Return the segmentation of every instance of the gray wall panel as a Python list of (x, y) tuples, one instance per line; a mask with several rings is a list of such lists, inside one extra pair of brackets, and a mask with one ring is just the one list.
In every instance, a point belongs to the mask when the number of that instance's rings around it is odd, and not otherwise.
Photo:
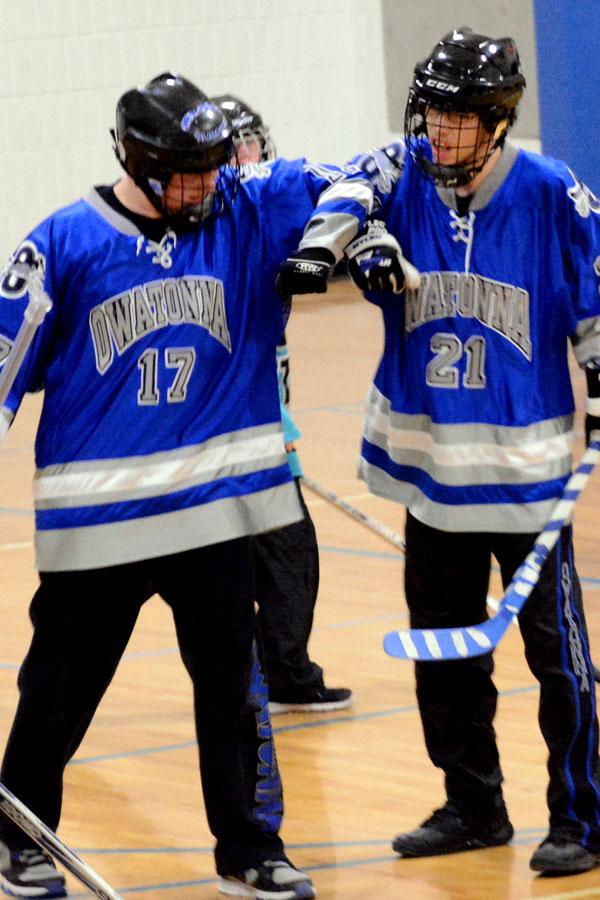
[(414, 64), (428, 55), (439, 38), (457, 26), (467, 25), (477, 32), (496, 37), (509, 35), (516, 40), (527, 81), (527, 89), (519, 108), (519, 118), (513, 130), (515, 137), (534, 139), (539, 138), (538, 99), (533, 8), (531, 0), (449, 0), (443, 3), (437, 0), (382, 0), (382, 18), (384, 34), (385, 68), (389, 125), (391, 131), (403, 131), (403, 119), (407, 93), (412, 77)]

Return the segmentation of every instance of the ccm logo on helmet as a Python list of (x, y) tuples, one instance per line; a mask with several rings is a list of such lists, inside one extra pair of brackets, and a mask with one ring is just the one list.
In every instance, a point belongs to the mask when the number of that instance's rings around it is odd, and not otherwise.
[(435, 79), (430, 78), (425, 81), (427, 86), (436, 88), (443, 91), (451, 92), (455, 93), (459, 91), (459, 85), (453, 85), (442, 82)]

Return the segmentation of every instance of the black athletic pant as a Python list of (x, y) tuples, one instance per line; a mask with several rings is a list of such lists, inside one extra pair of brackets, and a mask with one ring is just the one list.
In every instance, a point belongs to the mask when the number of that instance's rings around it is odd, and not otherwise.
[[(246, 538), (147, 561), (83, 572), (44, 573), (29, 610), (34, 629), (31, 646), (19, 673), (20, 700), (4, 756), (1, 781), (54, 830), (60, 819), (64, 767), (77, 749), (112, 678), (132, 632), (141, 606), (155, 592), (171, 606), (181, 656), (193, 683), (196, 732), (199, 746), (202, 785), (209, 826), (217, 841), (215, 851), (217, 871), (224, 874), (240, 871), (265, 859), (286, 858), (278, 833), (282, 804), (280, 780), (267, 777), (261, 761), (269, 757), (264, 728), (260, 726), (256, 693), (250, 690), (255, 626), (251, 540)], [(31, 841), (5, 819), (0, 822), (0, 838), (14, 846), (29, 846)]]
[[(519, 617), (528, 666), (540, 685), (539, 724), (549, 752), (549, 784), (547, 796), (552, 830), (600, 851), (600, 800), (594, 773), (598, 751), (598, 728), (595, 705), (595, 691), (579, 581), (574, 568), (571, 528), (564, 529)], [(444, 771), (447, 796), (457, 804), (467, 820), (490, 822), (505, 817), (501, 788), (502, 777), (493, 724), (498, 694), (492, 680), (493, 662), (490, 654), (470, 659), (437, 663), (416, 663), (417, 696), (428, 753), (433, 763)], [(406, 527), (405, 590), (412, 628), (436, 628), (479, 623), (487, 619), (486, 602), (492, 553), (498, 561), (505, 588), (531, 548), (536, 534), (448, 533), (424, 525), (408, 513)]]
[(301, 701), (310, 691), (324, 687), (322, 668), (308, 658), (308, 643), (312, 628), (319, 583), (319, 557), (315, 527), (302, 495), (298, 479), (296, 479), (297, 492), (305, 517), (298, 522), (273, 531), (258, 535), (253, 538), (255, 568), (255, 598), (258, 605), (258, 618), (268, 678), (270, 699), (280, 701)]

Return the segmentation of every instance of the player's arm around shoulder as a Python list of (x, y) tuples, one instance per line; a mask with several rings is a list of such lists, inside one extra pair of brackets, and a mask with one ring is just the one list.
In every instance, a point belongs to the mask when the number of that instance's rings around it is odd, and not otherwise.
[(277, 283), (278, 289), (283, 296), (308, 293), (322, 293), (326, 291), (329, 276), (335, 264), (342, 258), (344, 249), (364, 224), (374, 205), (374, 196), (372, 184), (361, 171), (355, 167), (344, 168), (316, 163), (303, 159), (289, 162), (282, 160), (278, 161), (289, 168), (286, 173), (300, 179), (303, 186), (302, 194), (307, 205), (304, 209), (304, 229), (299, 239), (297, 248), (280, 267)]
[(400, 294), (406, 289), (417, 289), (420, 284), (420, 273), (404, 256), (398, 240), (388, 230), (385, 223), (387, 209), (395, 202), (394, 194), (404, 175), (406, 158), (406, 147), (404, 141), (394, 141), (358, 154), (351, 159), (347, 166), (356, 168), (370, 181), (374, 196), (374, 211), (358, 234), (345, 248), (349, 274), (360, 290), (372, 294), (367, 298), (379, 303), (385, 293)]
[(387, 144), (364, 151), (352, 157), (347, 164), (346, 168), (354, 168), (361, 172), (369, 181), (372, 187), (374, 195), (374, 208), (378, 209), (388, 200), (395, 187), (401, 180), (405, 171), (406, 153), (406, 146), (403, 140), (386, 143)]

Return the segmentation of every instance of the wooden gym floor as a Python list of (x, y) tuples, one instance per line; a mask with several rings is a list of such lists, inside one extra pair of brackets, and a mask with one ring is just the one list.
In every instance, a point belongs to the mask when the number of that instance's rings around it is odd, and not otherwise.
[[(318, 531), (323, 573), (310, 654), (325, 668), (328, 685), (352, 687), (356, 697), (354, 708), (334, 714), (288, 715), (273, 718), (287, 804), (283, 833), (292, 861), (312, 874), (320, 900), (403, 898), (407, 900), (501, 900), (600, 897), (600, 870), (569, 878), (537, 878), (528, 868), (529, 857), (546, 832), (545, 749), (537, 728), (537, 687), (524, 662), (518, 628), (511, 628), (496, 652), (496, 678), (500, 694), (497, 730), (506, 781), (506, 798), (516, 833), (510, 846), (435, 859), (398, 860), (389, 848), (394, 833), (414, 827), (442, 802), (441, 776), (426, 759), (414, 697), (412, 665), (385, 657), (381, 644), (384, 632), (407, 623), (402, 590), (402, 555), (393, 546), (305, 488), (305, 495)], [(139, 896), (153, 900), (198, 900), (217, 896), (210, 837), (205, 821), (198, 776), (189, 684), (178, 655), (168, 608), (154, 597), (147, 604), (115, 678), (84, 741), (67, 772), (60, 836), (125, 897)], [(382, 345), (379, 311), (362, 300), (348, 282), (335, 282), (327, 299), (297, 299), (288, 332), (292, 364), (292, 413), (303, 435), (298, 447), (306, 474), (397, 532), (403, 531), (403, 509), (369, 494), (355, 476), (363, 402)], [(0, 737), (4, 744), (16, 703), (16, 673), (29, 641), (28, 603), (36, 585), (32, 545), (31, 480), (33, 468), (32, 442), (40, 397), (27, 399), (1, 451), (4, 473), (0, 526), (2, 641), (0, 647)], [(575, 520), (578, 567), (583, 583), (592, 647), (600, 664), (600, 558), (599, 537), (600, 473), (596, 472), (577, 508)], [(92, 896), (69, 875), (70, 897)], [(579, 401), (584, 393), (584, 377), (573, 371)], [(496, 573), (491, 588), (496, 598), (501, 594)], [(576, 457), (584, 446), (580, 435)]]

